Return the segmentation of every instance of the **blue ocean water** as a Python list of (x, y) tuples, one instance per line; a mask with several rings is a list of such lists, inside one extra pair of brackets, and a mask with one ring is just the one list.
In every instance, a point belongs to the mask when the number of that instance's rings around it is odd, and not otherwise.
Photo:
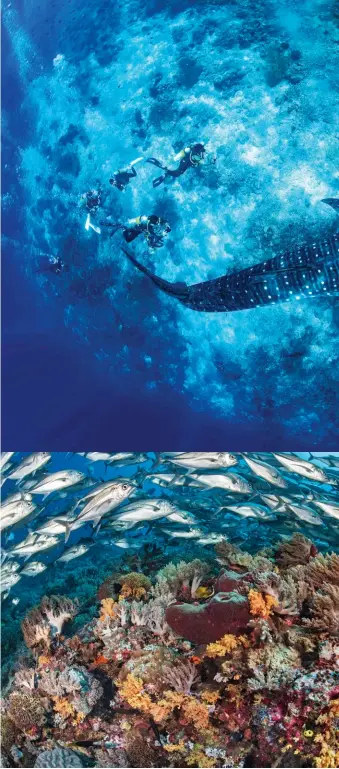
[[(336, 0), (209, 2), (84, 2), (34, 3), (16, 0), (3, 5), (3, 293), (3, 442), (8, 446), (65, 449), (90, 446), (143, 449), (146, 436), (153, 447), (198, 448), (267, 449), (335, 448), (338, 429), (338, 315), (336, 299), (304, 301), (219, 316), (195, 313), (159, 292), (127, 262), (120, 249), (121, 235), (110, 238), (84, 229), (85, 215), (78, 207), (79, 195), (102, 181), (104, 211), (118, 221), (155, 211), (170, 221), (172, 231), (164, 247), (151, 254), (141, 242), (135, 248), (143, 263), (168, 280), (194, 282), (237, 270), (337, 229), (336, 214), (319, 201), (338, 195), (338, 5)], [(195, 140), (205, 141), (218, 162), (204, 170), (191, 169), (172, 184), (153, 189), (151, 182), (158, 172), (145, 162), (123, 194), (109, 186), (110, 173), (139, 156), (154, 156), (167, 163), (180, 148)], [(69, 269), (60, 275), (42, 271), (45, 254), (60, 255)]]

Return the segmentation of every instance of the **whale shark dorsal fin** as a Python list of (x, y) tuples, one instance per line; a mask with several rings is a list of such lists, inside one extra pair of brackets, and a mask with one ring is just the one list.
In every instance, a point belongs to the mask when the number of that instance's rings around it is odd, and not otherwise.
[(326, 199), (323, 199), (320, 201), (332, 207), (334, 210), (339, 211), (339, 198), (330, 198)]
[(135, 258), (135, 256), (130, 253), (124, 248), (122, 246), (122, 250), (128, 258), (137, 268), (141, 272), (151, 279), (154, 284), (163, 291), (168, 294), (175, 296), (184, 303), (188, 298), (188, 286), (183, 282), (171, 283), (155, 275)]

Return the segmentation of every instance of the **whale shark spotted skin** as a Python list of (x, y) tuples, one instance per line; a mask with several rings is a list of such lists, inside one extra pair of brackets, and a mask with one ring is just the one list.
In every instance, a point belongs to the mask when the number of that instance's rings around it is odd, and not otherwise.
[[(153, 281), (156, 286), (166, 293), (175, 297), (184, 305), (193, 310), (204, 312), (230, 312), (314, 297), (339, 295), (339, 233), (329, 235), (325, 240), (315, 241), (308, 245), (302, 246), (248, 268), (210, 280), (188, 286), (184, 283), (171, 283), (155, 275), (124, 248), (122, 249), (133, 264)], [(326, 204), (339, 211), (339, 199), (325, 199)]]

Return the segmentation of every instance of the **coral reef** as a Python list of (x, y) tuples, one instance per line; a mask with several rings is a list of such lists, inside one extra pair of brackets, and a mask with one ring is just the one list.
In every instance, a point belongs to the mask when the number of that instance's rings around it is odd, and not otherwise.
[(44, 598), (39, 606), (29, 612), (22, 625), (29, 656), (18, 656), (3, 703), (2, 728), (3, 765), (25, 767), (81, 766), (124, 767), (254, 767), (287, 766), (331, 769), (338, 764), (339, 672), (337, 559), (333, 554), (319, 556), (311, 543), (295, 536), (274, 549), (272, 556), (265, 553), (249, 554), (225, 543), (218, 545), (218, 561), (222, 551), (225, 568), (213, 576), (213, 567), (197, 560), (168, 564), (156, 573), (120, 572), (118, 582), (114, 574), (114, 591), (97, 602), (96, 615), (68, 638), (61, 633), (64, 620), (74, 614), (76, 606), (62, 597)]

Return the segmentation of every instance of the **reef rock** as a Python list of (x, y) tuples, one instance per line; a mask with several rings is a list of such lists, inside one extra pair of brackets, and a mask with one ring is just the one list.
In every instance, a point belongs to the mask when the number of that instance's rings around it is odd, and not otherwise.
[(243, 633), (251, 617), (247, 598), (234, 592), (220, 592), (211, 598), (209, 602), (200, 605), (180, 603), (170, 605), (166, 611), (166, 621), (173, 631), (185, 639), (198, 644), (211, 643), (216, 641), (226, 634), (233, 634), (237, 635)]

